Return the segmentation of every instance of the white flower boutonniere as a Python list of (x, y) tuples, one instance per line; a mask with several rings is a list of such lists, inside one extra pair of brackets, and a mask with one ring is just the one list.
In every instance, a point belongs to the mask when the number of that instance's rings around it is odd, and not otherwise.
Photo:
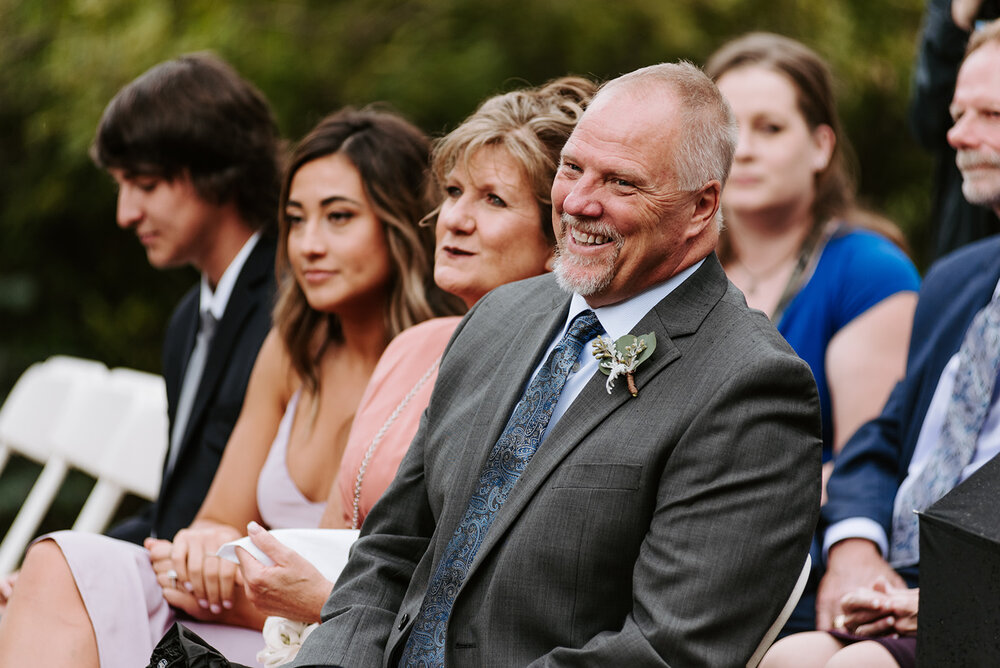
[(606, 387), (608, 394), (612, 392), (616, 378), (621, 375), (625, 374), (628, 391), (635, 398), (638, 394), (634, 374), (639, 365), (651, 356), (656, 346), (656, 335), (652, 332), (638, 337), (630, 334), (625, 335), (613, 342), (609, 336), (599, 336), (593, 343), (593, 355), (598, 359), (600, 371), (608, 376)]
[(318, 623), (309, 623), (294, 621), (282, 617), (270, 616), (266, 620), (262, 631), (266, 647), (258, 653), (257, 660), (269, 668), (290, 662), (296, 655), (307, 636), (317, 627)]

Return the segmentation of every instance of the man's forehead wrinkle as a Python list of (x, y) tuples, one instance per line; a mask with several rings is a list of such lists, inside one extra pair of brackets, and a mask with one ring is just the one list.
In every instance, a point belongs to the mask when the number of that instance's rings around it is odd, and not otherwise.
[(589, 161), (611, 169), (642, 169), (645, 165), (644, 157), (635, 145), (612, 137), (582, 134), (574, 139), (572, 145), (567, 145), (567, 154), (572, 157), (584, 161)]

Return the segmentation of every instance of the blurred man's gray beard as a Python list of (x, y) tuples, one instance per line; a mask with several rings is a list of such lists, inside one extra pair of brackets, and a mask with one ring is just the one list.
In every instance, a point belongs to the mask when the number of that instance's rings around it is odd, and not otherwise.
[[(956, 155), (956, 164), (963, 173), (962, 193), (971, 204), (994, 207), (1000, 204), (1000, 154), (991, 150), (964, 149), (958, 151)], [(984, 166), (994, 171), (994, 184), (977, 184), (971, 179), (965, 176), (965, 170)]]

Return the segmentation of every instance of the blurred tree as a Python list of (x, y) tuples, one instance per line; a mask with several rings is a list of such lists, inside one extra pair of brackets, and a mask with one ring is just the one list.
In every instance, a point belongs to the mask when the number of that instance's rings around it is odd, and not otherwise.
[(159, 61), (190, 51), (210, 49), (229, 61), (270, 97), (285, 135), (297, 139), (325, 114), (341, 106), (385, 102), (436, 135), (454, 126), (487, 95), (571, 72), (602, 79), (651, 63), (682, 58), (700, 62), (726, 40), (749, 30), (774, 30), (802, 40), (827, 57), (839, 79), (842, 114), (860, 160), (862, 199), (902, 224), (922, 259), (924, 214), (928, 205), (929, 163), (909, 138), (904, 121), (912, 59), (923, 5), (921, 0), (834, 0), (820, 3), (798, 0), (477, 0), (0, 0), (0, 399), (29, 362), (62, 352), (158, 372), (161, 337), (169, 311), (195, 277), (188, 269), (161, 273), (149, 267), (138, 242), (114, 226), (115, 194), (112, 182), (91, 164), (86, 152), (103, 107), (120, 87)]

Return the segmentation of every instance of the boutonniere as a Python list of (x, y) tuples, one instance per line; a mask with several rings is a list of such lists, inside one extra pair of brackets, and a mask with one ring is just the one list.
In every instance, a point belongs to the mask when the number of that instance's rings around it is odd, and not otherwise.
[(634, 375), (639, 365), (651, 356), (655, 349), (656, 343), (655, 333), (651, 332), (637, 337), (630, 334), (625, 335), (613, 342), (609, 336), (598, 336), (593, 343), (593, 355), (597, 358), (600, 371), (608, 376), (606, 387), (608, 394), (612, 392), (616, 378), (621, 375), (625, 375), (628, 390), (633, 397), (639, 395)]

